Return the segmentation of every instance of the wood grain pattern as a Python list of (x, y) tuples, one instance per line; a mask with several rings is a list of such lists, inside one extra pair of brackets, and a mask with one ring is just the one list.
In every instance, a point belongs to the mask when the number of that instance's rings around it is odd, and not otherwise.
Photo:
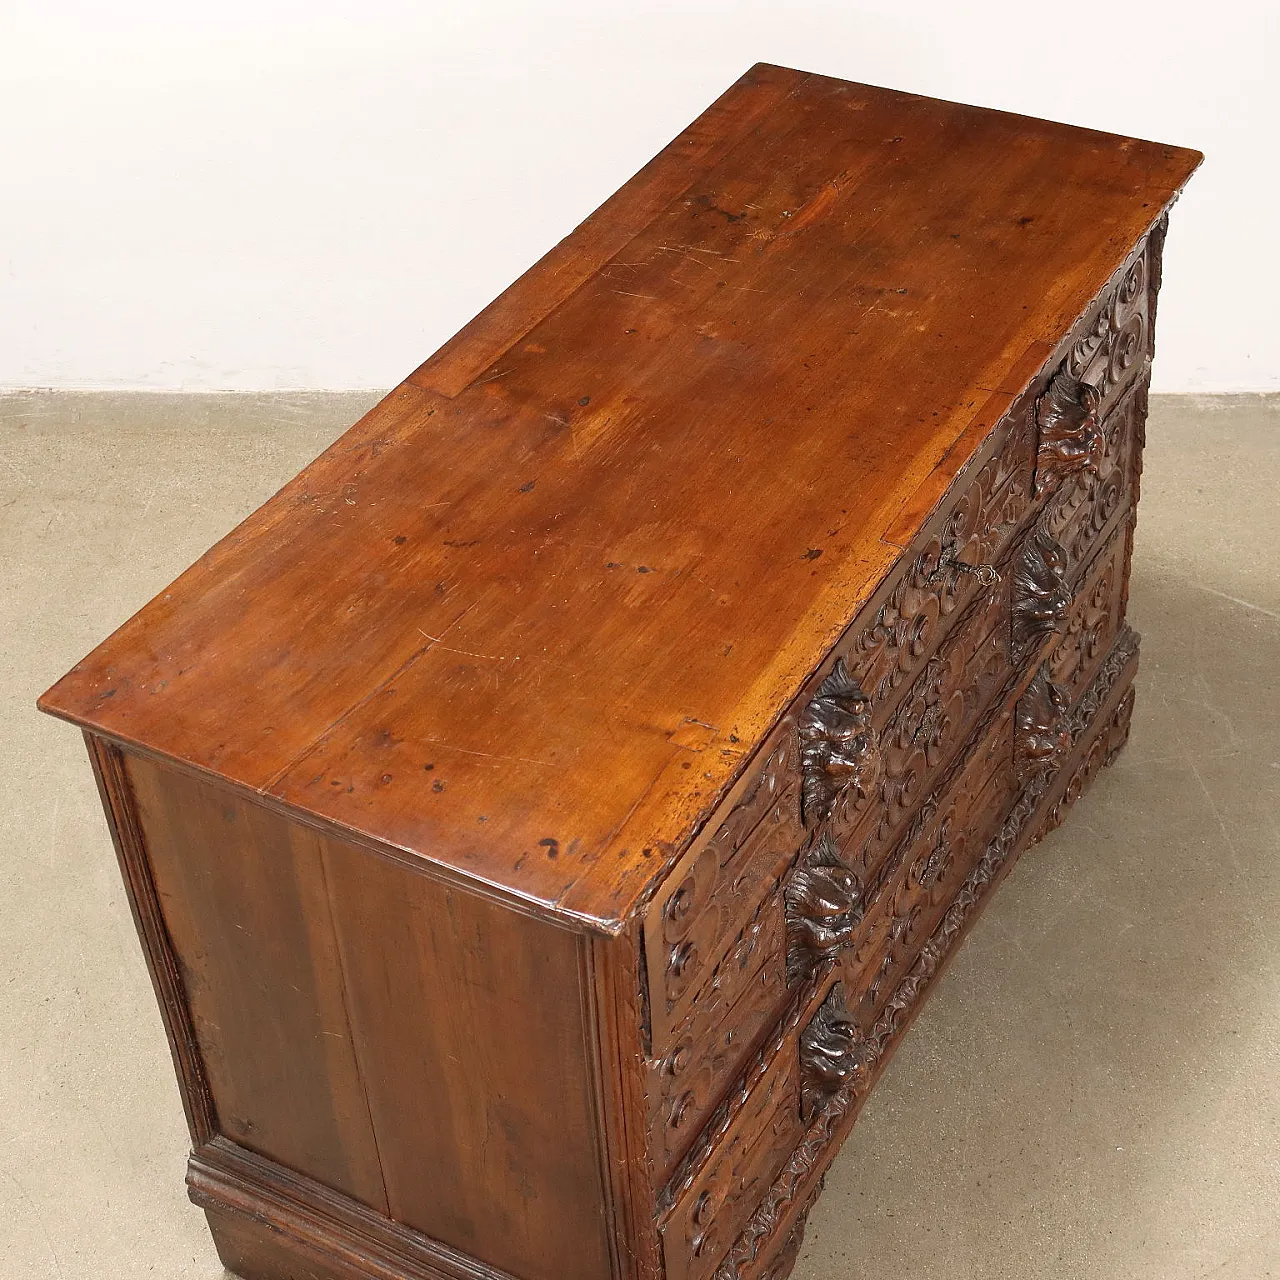
[(741, 745), (760, 742), (895, 560), (887, 534), (923, 484), (959, 474), (988, 433), (974, 422), (998, 420), (1024, 388), (1008, 386), (1030, 352), (1060, 342), (1200, 162), (1194, 152), (777, 69), (762, 68), (489, 312), (52, 689), (41, 705), (106, 736), (176, 758), (561, 916), (616, 933), (747, 763)]
[(193, 1141), (187, 1181), (226, 1265), (251, 1280), (786, 1280), (825, 1171), (909, 1024), (990, 894), (1024, 849), (1053, 829), (1127, 738), (1139, 647), (1126, 615), (1166, 210), (1200, 159), (1198, 153), (764, 66), (754, 68), (613, 197), (292, 482), (50, 690), (40, 706), (82, 725), (168, 1035)]
[(581, 936), (506, 910), (267, 812), (233, 793), (128, 755), (123, 764), (183, 986), (182, 994), (220, 1134), (280, 1167), (293, 1169), (448, 1248), (522, 1277), (593, 1278), (610, 1271), (604, 1158), (593, 1101), (597, 1068), (590, 1052)]
[(248, 1280), (440, 1280), (507, 1280), (506, 1274), (398, 1224), (320, 1183), (266, 1159), (220, 1136), (196, 1148), (189, 1163), (187, 1182), (192, 1201), (206, 1210), (219, 1255), (228, 1269)]

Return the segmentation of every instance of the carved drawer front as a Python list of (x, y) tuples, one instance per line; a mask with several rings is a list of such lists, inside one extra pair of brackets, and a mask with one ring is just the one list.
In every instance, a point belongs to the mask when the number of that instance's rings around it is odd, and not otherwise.
[(1112, 278), (1089, 310), (1065, 361), (1065, 372), (1097, 389), (1099, 416), (1105, 416), (1137, 378), (1141, 377), (1150, 358), (1154, 294), (1153, 267), (1155, 248), (1147, 238)]
[(1144, 376), (1129, 387), (1100, 425), (1102, 445), (1096, 471), (1083, 471), (1060, 485), (1048, 502), (1043, 523), (1048, 532), (1064, 550), (1068, 564), (1068, 576), (1075, 577), (1084, 568), (1098, 544), (1129, 505), (1136, 503), (1147, 408), (1148, 377)]
[(1013, 747), (1013, 710), (1007, 707), (973, 751), (947, 791), (923, 807), (905, 840), (886, 866), (868, 900), (866, 922), (854, 948), (845, 953), (841, 966), (850, 1009), (860, 1029), (870, 1030), (889, 995), (913, 963), (1002, 820), (1014, 796)]
[(712, 1274), (798, 1141), (802, 1130), (799, 1037), (794, 1033), (781, 1044), (713, 1152), (676, 1199), (661, 1228), (667, 1280), (702, 1280)]
[(1135, 694), (1133, 683), (1138, 664), (1137, 636), (1124, 627), (1104, 665), (1115, 674), (1096, 708), (1082, 704), (1072, 718), (1079, 722), (1087, 712), (1086, 726), (1051, 785), (1037, 817), (1033, 841), (1041, 839), (1060, 824), (1071, 806), (1089, 786), (1105, 764), (1109, 763), (1128, 738)]
[[(974, 610), (995, 618), (1006, 586), (994, 580), (993, 567), (1002, 559), (1030, 509), (1035, 435), (1028, 400), (995, 427), (985, 460), (948, 492), (916, 545), (905, 553), (849, 631), (828, 668), (826, 699), (815, 686), (799, 698), (710, 828), (681, 859), (647, 911), (645, 933), (655, 1054), (669, 1051), (692, 1007), (807, 835), (825, 820), (839, 793), (845, 798), (844, 823), (859, 816), (849, 809), (861, 799), (869, 808), (880, 775), (877, 744), (856, 759), (860, 741), (887, 728), (936, 760), (944, 742), (956, 738), (957, 722), (946, 719), (939, 690), (948, 678), (938, 666), (955, 662), (949, 650), (941, 664), (933, 662), (956, 625), (972, 623), (962, 647), (982, 639)], [(890, 773), (898, 808), (925, 782), (916, 766)], [(895, 763), (911, 753), (906, 742), (893, 747)], [(898, 712), (913, 696), (917, 702), (910, 712)]]
[(729, 1087), (787, 1002), (785, 924), (777, 885), (773, 894), (741, 932), (694, 1001), (691, 1012), (668, 1050), (647, 1062), (648, 1123), (657, 1184), (665, 1183), (679, 1160), (687, 1153)]
[(1048, 676), (1054, 684), (1065, 691), (1069, 704), (1073, 704), (1084, 690), (1108, 652), (1124, 619), (1128, 561), (1134, 524), (1131, 517), (1115, 529), (1081, 575), (1065, 618), (1061, 634), (1047, 657)]
[(1049, 532), (1061, 541), (1073, 563), (1079, 564), (1120, 504), (1132, 490), (1134, 500), (1149, 377), (1155, 284), (1152, 276), (1159, 249), (1147, 239), (1113, 277), (1069, 338), (1067, 353), (1048, 380), (1032, 411), (1036, 434), (1033, 494), (1037, 502), (1048, 501)]
[[(862, 889), (927, 798), (933, 781), (964, 747), (978, 719), (1003, 686), (1009, 673), (1007, 584), (974, 603), (923, 668), (881, 735), (873, 786), (845, 785), (824, 824), (810, 830), (778, 814), (755, 826), (729, 861), (745, 882), (735, 888), (712, 860), (719, 843), (714, 840), (703, 855), (707, 877), (723, 887), (700, 898), (696, 866), (686, 896), (671, 895), (666, 910), (677, 917), (662, 938), (670, 953), (695, 971), (686, 988), (666, 974), (667, 1013), (676, 1012), (682, 1021), (655, 1041), (648, 1067), (648, 1120), (659, 1183), (686, 1153), (734, 1078), (795, 990), (848, 944), (862, 915)], [(723, 940), (725, 920), (739, 921), (752, 902), (759, 903), (728, 941)], [(679, 912), (696, 910), (702, 900), (704, 917), (687, 919)], [(712, 965), (702, 965), (701, 956), (718, 953)]]
[[(646, 926), (654, 1052), (659, 1057), (669, 1054), (686, 1035), (686, 1024), (694, 1021), (705, 1028), (714, 1008), (727, 1007), (755, 978), (770, 952), (771, 916), (760, 913), (804, 839), (799, 813), (799, 773), (787, 767), (797, 750), (794, 727), (772, 755), (761, 782), (698, 852), (696, 859), (677, 868), (671, 889), (651, 907)], [(783, 774), (778, 794), (766, 808), (759, 803), (760, 792), (772, 792), (771, 780)], [(763, 809), (763, 816), (752, 822), (753, 809)]]
[(879, 735), (882, 765), (877, 786), (868, 797), (845, 791), (832, 808), (827, 828), (859, 877), (871, 876), (929, 794), (935, 780), (965, 747), (980, 716), (1002, 689), (1011, 669), (1009, 618), (1010, 583), (1006, 577), (971, 607), (967, 616), (929, 660)]
[(725, 1273), (721, 1264), (731, 1247), (741, 1243), (742, 1230), (775, 1189), (775, 1178), (795, 1156), (805, 1134), (824, 1113), (834, 1096), (865, 1085), (873, 1064), (870, 1046), (858, 1031), (847, 1006), (845, 988), (838, 979), (816, 992), (801, 1010), (797, 1025), (779, 1040), (764, 1070), (758, 1074), (747, 1098), (711, 1152), (681, 1188), (661, 1227), (667, 1280), (702, 1280)]
[(886, 583), (840, 649), (849, 675), (872, 701), (874, 726), (882, 727), (970, 604), (990, 600), (997, 581), (994, 573), (1031, 507), (1032, 448), (1028, 405), (1019, 404), (993, 433), (992, 456), (971, 477), (963, 478), (932, 520), (922, 543), (905, 555)]

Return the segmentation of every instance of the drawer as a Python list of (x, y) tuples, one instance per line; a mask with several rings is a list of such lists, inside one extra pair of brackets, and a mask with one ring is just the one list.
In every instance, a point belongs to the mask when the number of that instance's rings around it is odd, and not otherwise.
[(676, 1199), (661, 1229), (667, 1280), (697, 1280), (710, 1275), (743, 1226), (800, 1137), (802, 1126), (798, 1036), (793, 1036), (782, 1043), (714, 1152)]
[(964, 747), (979, 716), (1001, 690), (1011, 671), (1009, 619), (1010, 578), (1007, 573), (986, 602), (980, 602), (925, 667), (880, 733), (882, 775), (870, 803), (836, 803), (829, 819), (829, 831), (860, 877), (870, 876), (904, 831), (940, 773)]
[(866, 921), (855, 948), (845, 953), (841, 965), (851, 1011), (862, 1031), (869, 1032), (898, 981), (905, 975), (1000, 824), (1014, 796), (1013, 743), (1013, 710), (1003, 710), (946, 795), (922, 809), (904, 851), (894, 858), (870, 899)]
[[(994, 430), (989, 450), (940, 505), (914, 551), (907, 552), (859, 616), (824, 669), (829, 680), (839, 664), (843, 681), (860, 694), (856, 715), (871, 735), (891, 738), (888, 779), (898, 810), (922, 793), (934, 761), (963, 742), (963, 725), (940, 708), (970, 654), (959, 659), (947, 639), (961, 624), (969, 627), (958, 647), (966, 650), (989, 634), (986, 625), (998, 616), (1004, 596), (971, 569), (1005, 557), (1029, 508), (1033, 450), (1028, 406), (1024, 405)], [(801, 736), (822, 677), (816, 676), (762, 748), (758, 760), (674, 868), (646, 910), (645, 937), (653, 1051), (659, 1057), (672, 1049), (706, 986), (720, 976), (729, 950), (750, 941), (742, 937), (811, 830), (826, 816), (826, 804), (805, 803)], [(847, 787), (841, 818), (846, 835), (879, 796)], [(922, 774), (916, 748), (923, 745), (927, 771)]]
[(1103, 419), (1144, 372), (1152, 351), (1152, 275), (1157, 249), (1146, 240), (1114, 275), (1077, 328), (1063, 367), (1072, 377), (1092, 385), (1099, 393), (1098, 414)]
[[(1035, 404), (1037, 439), (1033, 491), (1037, 501), (1055, 493), (1074, 502), (1070, 491), (1083, 480), (1091, 502), (1105, 499), (1106, 490), (1097, 483), (1108, 468), (1108, 427), (1119, 429), (1118, 409), (1146, 381), (1150, 369), (1152, 292), (1150, 279), (1157, 249), (1148, 242), (1143, 244), (1117, 272), (1067, 340), (1066, 352)], [(1139, 404), (1128, 408), (1128, 414), (1145, 414), (1145, 390), (1138, 393)]]
[(1103, 444), (1096, 472), (1082, 473), (1070, 483), (1063, 484), (1048, 500), (1043, 525), (1066, 553), (1069, 576), (1074, 577), (1083, 569), (1120, 512), (1130, 503), (1135, 504), (1147, 406), (1148, 379), (1144, 376), (1126, 392), (1100, 426)]
[[(703, 948), (723, 927), (724, 915), (757, 890), (765, 895), (688, 997), (678, 1003), (685, 1017), (665, 1045), (657, 1046), (648, 1063), (648, 1121), (659, 1182), (663, 1181), (691, 1145), (730, 1084), (799, 984), (811, 977), (817, 965), (795, 939), (817, 911), (822, 918), (807, 935), (811, 946), (839, 945), (860, 914), (859, 895), (927, 797), (931, 784), (963, 748), (981, 714), (1003, 687), (1009, 672), (1006, 590), (1004, 586), (986, 602), (978, 601), (929, 661), (882, 734), (883, 772), (868, 808), (855, 810), (852, 829), (846, 829), (846, 811), (838, 805), (823, 830), (840, 862), (824, 869), (806, 863), (804, 892), (794, 869), (801, 846), (813, 853), (819, 845), (797, 822), (761, 822), (742, 844), (738, 867), (755, 869), (756, 881), (723, 896), (723, 913), (712, 897), (701, 918), (691, 921), (683, 938), (691, 948)], [(697, 881), (689, 889), (691, 909), (696, 909)]]
[(1135, 695), (1133, 684), (1138, 665), (1137, 635), (1125, 627), (1108, 656), (1106, 676), (1117, 673), (1103, 695), (1096, 696), (1096, 684), (1074, 714), (1077, 721), (1088, 715), (1088, 729), (1082, 734), (1052, 782), (1034, 820), (1032, 842), (1037, 841), (1061, 824), (1068, 810), (1089, 786), (1102, 768), (1111, 761), (1124, 744), (1128, 736)]
[(772, 892), (738, 936), (693, 1003), (690, 1014), (667, 1052), (647, 1062), (647, 1117), (656, 1184), (663, 1185), (683, 1156), (687, 1153), (724, 1096), (787, 1003), (785, 921), (776, 881)]
[(809, 1001), (794, 1028), (780, 1038), (764, 1069), (755, 1077), (750, 1093), (710, 1155), (680, 1189), (661, 1225), (667, 1280), (707, 1280), (740, 1234), (810, 1126), (836, 1091), (864, 1080), (869, 1067), (867, 1049), (849, 1016), (844, 989), (838, 979), (832, 979)]
[(1124, 620), (1127, 575), (1126, 570), (1133, 529), (1132, 515), (1116, 528), (1085, 569), (1079, 580), (1066, 615), (1062, 632), (1047, 657), (1048, 677), (1064, 694), (1069, 704), (1074, 704), (1094, 675), (1108, 652)]

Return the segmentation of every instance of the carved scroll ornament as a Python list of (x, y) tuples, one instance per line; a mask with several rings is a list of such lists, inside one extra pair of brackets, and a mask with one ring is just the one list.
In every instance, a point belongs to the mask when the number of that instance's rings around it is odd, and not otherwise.
[(1096, 388), (1070, 375), (1064, 368), (1055, 374), (1036, 406), (1038, 440), (1033, 492), (1037, 496), (1055, 487), (1065, 479), (1082, 473), (1097, 473), (1105, 442), (1097, 417), (1101, 398)]
[(805, 827), (815, 826), (827, 817), (838, 795), (852, 786), (859, 795), (870, 796), (879, 779), (882, 766), (880, 748), (871, 724), (871, 703), (840, 658), (798, 721), (802, 783), (801, 813)]
[(1038, 528), (1028, 537), (1026, 547), (1013, 573), (1012, 636), (1015, 648), (1022, 649), (1061, 629), (1073, 597), (1065, 576), (1068, 563), (1065, 551), (1044, 529)]
[(787, 933), (787, 981), (793, 987), (808, 978), (826, 961), (834, 958), (850, 943), (863, 914), (863, 889), (857, 877), (842, 860), (830, 835), (824, 832), (800, 858), (784, 887), (784, 910)]
[(823, 1108), (828, 1100), (846, 1086), (855, 1087), (869, 1066), (863, 1038), (847, 1008), (843, 984), (837, 981), (799, 1039), (802, 1118), (811, 1121)]

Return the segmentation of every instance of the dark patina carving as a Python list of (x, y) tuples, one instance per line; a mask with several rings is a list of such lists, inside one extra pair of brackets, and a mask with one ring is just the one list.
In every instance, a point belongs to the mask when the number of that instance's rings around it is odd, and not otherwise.
[(1058, 542), (1042, 528), (1038, 528), (1028, 537), (1026, 547), (1013, 573), (1012, 636), (1015, 647), (1021, 649), (1059, 630), (1064, 622), (1071, 600), (1071, 593), (1065, 576), (1068, 564), (1067, 555)]
[(871, 702), (848, 672), (842, 657), (820, 686), (798, 723), (802, 780), (801, 812), (804, 824), (812, 827), (827, 817), (837, 796), (848, 787), (855, 787), (861, 795), (869, 796), (880, 776), (882, 761), (877, 738), (871, 727)]
[(863, 915), (863, 890), (858, 878), (843, 862), (830, 835), (824, 832), (801, 856), (784, 889), (784, 911), (787, 930), (787, 982), (794, 986), (811, 976), (821, 964), (836, 957), (852, 940), (854, 932)]
[(1095, 387), (1074, 377), (1063, 368), (1052, 379), (1036, 406), (1038, 441), (1033, 493), (1037, 496), (1056, 486), (1068, 477), (1083, 473), (1096, 473), (1104, 446), (1104, 438), (1096, 417), (1101, 397)]
[(1025, 781), (1035, 774), (1056, 769), (1070, 748), (1072, 737), (1067, 720), (1070, 699), (1067, 691), (1052, 681), (1047, 664), (1042, 664), (1018, 702), (1016, 716), (1018, 781)]
[(807, 1121), (817, 1115), (832, 1096), (847, 1086), (855, 1087), (869, 1064), (862, 1036), (847, 1008), (843, 984), (837, 981), (799, 1039), (802, 1117)]

